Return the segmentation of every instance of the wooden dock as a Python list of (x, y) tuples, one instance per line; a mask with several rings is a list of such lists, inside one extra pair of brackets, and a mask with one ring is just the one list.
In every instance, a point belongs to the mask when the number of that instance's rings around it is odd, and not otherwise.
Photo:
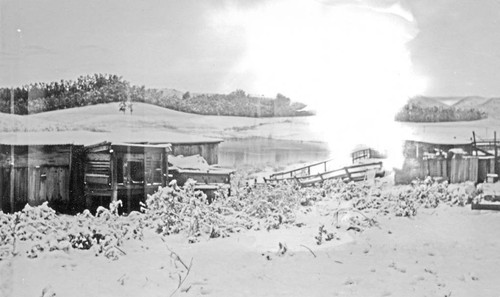
[[(326, 170), (327, 164), (332, 161), (332, 159), (316, 163), (315, 163), (288, 171), (279, 172), (271, 175), (268, 179), (264, 179), (266, 183), (269, 183), (288, 180), (294, 180), (303, 187), (309, 186), (332, 179), (340, 179), (345, 182), (366, 180), (372, 171), (373, 173), (373, 177), (381, 175), (382, 165), (382, 161), (363, 164), (358, 164), (339, 168), (332, 170)], [(325, 169), (321, 172), (312, 174), (313, 168), (318, 167)]]

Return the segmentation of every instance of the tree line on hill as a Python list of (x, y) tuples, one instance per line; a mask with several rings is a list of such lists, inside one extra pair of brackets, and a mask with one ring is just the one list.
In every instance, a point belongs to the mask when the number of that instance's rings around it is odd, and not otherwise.
[(472, 108), (468, 109), (463, 109), (452, 107), (445, 107), (439, 106), (426, 107), (412, 103), (408, 103), (396, 114), (395, 119), (396, 121), (405, 122), (441, 122), (464, 121), (468, 121), (479, 120), (487, 117), (486, 113), (477, 109)]
[(23, 115), (55, 110), (105, 103), (116, 102), (123, 104), (133, 102), (143, 102), (179, 111), (207, 115), (241, 116), (252, 117), (297, 116), (313, 115), (312, 112), (303, 110), (307, 105), (293, 101), (279, 93), (274, 99), (268, 98), (254, 97), (247, 94), (242, 90), (237, 90), (229, 94), (216, 94), (210, 95), (204, 94), (192, 95), (187, 91), (182, 97), (171, 94), (167, 95), (159, 89), (148, 89), (143, 86), (132, 85), (121, 77), (116, 75), (94, 74), (79, 77), (75, 80), (64, 80), (47, 83), (35, 83), (14, 88), (0, 88), (0, 112), (11, 113), (11, 96), (14, 103), (13, 110), (15, 114)]

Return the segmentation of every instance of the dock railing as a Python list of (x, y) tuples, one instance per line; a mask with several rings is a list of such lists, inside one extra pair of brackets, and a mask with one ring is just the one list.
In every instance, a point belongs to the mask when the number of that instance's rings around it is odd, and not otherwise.
[[(330, 179), (341, 179), (346, 182), (353, 181), (359, 181), (367, 179), (367, 172), (370, 170), (381, 170), (383, 162), (373, 162), (369, 163), (347, 166), (323, 172), (301, 176), (291, 174), (291, 173), (302, 170), (307, 169), (309, 166), (302, 167), (297, 169), (273, 174), (267, 179), (264, 180), (267, 182), (273, 182), (289, 180), (295, 180), (302, 186), (307, 186), (323, 182)], [(311, 164), (311, 166), (322, 164), (327, 161)]]
[(309, 164), (305, 166), (290, 170), (276, 173), (270, 175), (269, 180), (293, 178), (299, 176), (309, 176), (313, 170), (318, 168), (323, 170), (323, 172), (327, 172), (328, 163), (332, 163), (333, 159), (329, 159), (327, 160), (315, 163)]

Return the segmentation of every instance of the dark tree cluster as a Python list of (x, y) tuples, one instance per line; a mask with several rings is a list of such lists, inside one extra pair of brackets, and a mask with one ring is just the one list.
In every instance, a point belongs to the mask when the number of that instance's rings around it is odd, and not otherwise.
[(424, 107), (418, 104), (408, 103), (395, 115), (395, 121), (406, 122), (442, 122), (465, 121), (479, 120), (487, 117), (486, 113), (473, 108), (469, 109), (463, 109), (452, 107), (441, 107), (436, 106), (430, 107)]
[(23, 115), (82, 106), (113, 102), (132, 101), (141, 94), (142, 89), (137, 87), (131, 87), (130, 84), (117, 75), (95, 74), (93, 75), (81, 76), (74, 81), (70, 80), (62, 80), (57, 82), (45, 83), (35, 83), (12, 89), (8, 88), (4, 88), (0, 89), (0, 112), (10, 113), (10, 106), (12, 91), (14, 95), (14, 113)]
[(240, 116), (249, 117), (266, 117), (289, 116), (305, 116), (312, 115), (312, 112), (303, 110), (307, 105), (300, 103), (292, 103), (290, 99), (278, 94), (276, 99), (257, 97), (252, 97), (241, 90), (237, 90), (229, 94), (199, 94), (197, 95), (186, 93), (180, 98), (173, 96), (164, 96), (160, 92), (153, 90), (147, 90), (144, 102), (153, 104), (179, 111), (198, 114), (207, 115)]
[(91, 75), (81, 76), (74, 81), (70, 80), (64, 80), (48, 83), (35, 83), (12, 89), (8, 88), (0, 88), (0, 112), (11, 113), (10, 105), (12, 93), (14, 97), (14, 113), (23, 115), (68, 108), (114, 102), (120, 102), (120, 111), (124, 111), (126, 106), (131, 107), (131, 102), (143, 102), (179, 111), (207, 115), (243, 116), (252, 117), (297, 116), (311, 115), (312, 112), (302, 110), (307, 106), (301, 103), (292, 103), (290, 99), (279, 93), (275, 99), (268, 98), (254, 97), (247, 94), (242, 90), (237, 90), (229, 94), (215, 94), (211, 95), (203, 94), (194, 95), (187, 92), (180, 98), (173, 95), (166, 95), (162, 91), (154, 89), (147, 89), (143, 86), (133, 86), (118, 75), (95, 74)]

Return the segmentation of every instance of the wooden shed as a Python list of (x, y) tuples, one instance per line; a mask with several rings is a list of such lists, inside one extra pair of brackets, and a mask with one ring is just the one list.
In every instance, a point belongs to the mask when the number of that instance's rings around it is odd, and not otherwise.
[(44, 144), (24, 139), (13, 140), (0, 142), (0, 209), (5, 212), (19, 211), (27, 204), (35, 206), (47, 201), (52, 208), (59, 212), (74, 213), (82, 206), (83, 196), (83, 145), (67, 144), (48, 141)]
[(421, 141), (411, 140), (406, 141), (403, 148), (404, 162), (401, 169), (395, 169), (395, 180), (396, 184), (410, 183), (413, 179), (424, 179), (428, 176), (442, 178), (452, 183), (459, 183), (467, 181), (478, 182), (484, 182), (488, 174), (495, 172), (495, 156), (478, 155), (475, 151), (474, 143), (467, 143), (464, 141), (456, 141), (448, 139), (448, 143), (444, 143), (445, 140), (434, 143)]
[(218, 163), (219, 144), (224, 141), (216, 138), (211, 138), (174, 132), (149, 132), (138, 134), (130, 133), (119, 138), (120, 142), (127, 143), (164, 145), (171, 144), (171, 154), (177, 156), (181, 155), (186, 156), (200, 155), (206, 160), (209, 165), (219, 164)]
[(460, 149), (464, 150), (467, 154), (472, 154), (473, 147), (471, 142), (461, 141), (449, 141), (446, 143), (443, 141), (437, 142), (439, 141), (431, 142), (427, 141), (409, 140), (405, 140), (403, 148), (403, 156), (406, 158), (422, 159), (425, 155), (430, 154), (435, 154), (439, 151), (447, 152), (451, 149)]
[(218, 164), (218, 146), (221, 141), (215, 141), (211, 141), (195, 142), (176, 142), (174, 141), (170, 142), (172, 146), (172, 154), (178, 156), (176, 155), (190, 156), (195, 155), (199, 155), (203, 157), (207, 162), (207, 163), (211, 165)]
[(140, 202), (146, 200), (148, 194), (152, 194), (157, 190), (159, 186), (166, 186), (168, 177), (167, 155), (170, 148), (170, 145), (154, 145), (119, 143), (104, 142), (98, 144), (90, 145), (85, 147), (86, 157), (85, 164), (85, 183), (86, 207), (92, 211), (100, 205), (108, 206), (111, 201), (121, 200), (123, 204), (123, 210), (127, 212), (140, 209)]

